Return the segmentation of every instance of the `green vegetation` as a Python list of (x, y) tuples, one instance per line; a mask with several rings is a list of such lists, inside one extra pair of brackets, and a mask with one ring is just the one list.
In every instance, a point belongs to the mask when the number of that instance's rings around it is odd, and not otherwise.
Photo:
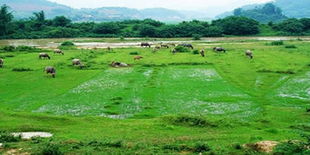
[[(166, 24), (152, 19), (138, 20), (128, 20), (116, 22), (106, 22), (102, 23), (88, 22), (84, 22), (74, 23), (69, 19), (63, 16), (58, 16), (52, 19), (46, 19), (44, 11), (34, 13), (32, 18), (21, 20), (14, 20), (12, 14), (7, 6), (3, 5), (0, 9), (0, 39), (10, 38), (13, 39), (19, 39), (24, 38), (28, 39), (45, 38), (62, 38), (85, 37), (113, 37), (117, 38), (132, 37), (154, 37), (161, 38), (184, 37), (192, 37), (194, 40), (198, 40), (202, 37), (216, 37), (228, 35), (235, 35), (239, 36), (246, 35), (309, 35), (310, 29), (309, 18), (299, 19), (288, 19), (278, 23), (263, 24), (258, 22), (251, 18), (243, 17), (242, 13), (237, 16), (232, 16), (208, 22), (195, 20), (187, 22), (183, 22), (176, 24)], [(264, 12), (272, 11), (279, 12), (276, 8), (266, 5), (263, 9)]]
[[(211, 154), (260, 154), (242, 145), (265, 140), (277, 141), (281, 143), (274, 151), (280, 154), (288, 150), (295, 153), (307, 153), (308, 143), (302, 135), (310, 134), (309, 116), (309, 86), (310, 58), (308, 41), (285, 41), (283, 45), (270, 46), (271, 42), (251, 40), (219, 41), (216, 44), (227, 49), (228, 53), (216, 53), (212, 51), (213, 43), (205, 42), (201, 40), (192, 43), (196, 50), (205, 49), (206, 58), (195, 54), (191, 51), (173, 54), (170, 49), (163, 48), (154, 53), (151, 48), (113, 48), (113, 52), (105, 49), (64, 49), (65, 55), (55, 54), (51, 51), (43, 50), (51, 56), (51, 60), (38, 60), (38, 53), (44, 51), (37, 48), (29, 51), (20, 51), (15, 47), (11, 50), (0, 49), (0, 57), (4, 57), (4, 68), (0, 68), (0, 131), (6, 130), (0, 133), (0, 143), (4, 143), (5, 147), (0, 150), (1, 154), (13, 149), (23, 148), (22, 152), (48, 154), (99, 154), (103, 152), (110, 154), (196, 154), (200, 153)], [(42, 139), (36, 138), (27, 141), (21, 140), (11, 140), (9, 132), (41, 131), (53, 133), (53, 138)], [(52, 78), (43, 72), (44, 66), (53, 66), (57, 69), (56, 78)], [(82, 69), (72, 66), (71, 62), (72, 58), (79, 58), (87, 66)], [(112, 68), (109, 64), (113, 61), (124, 62), (132, 66), (124, 68)], [(243, 53), (249, 49), (253, 50), (254, 59), (250, 60)], [(32, 72), (13, 72), (13, 68), (30, 68)], [(138, 61), (132, 58), (137, 54), (144, 57)], [(299, 48), (285, 48), (289, 45), (293, 45)], [(284, 143), (290, 140), (295, 143)]]

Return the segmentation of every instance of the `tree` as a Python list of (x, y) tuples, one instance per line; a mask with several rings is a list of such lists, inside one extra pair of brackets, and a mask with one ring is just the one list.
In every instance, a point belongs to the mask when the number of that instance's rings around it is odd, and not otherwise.
[(55, 27), (59, 26), (64, 27), (68, 26), (71, 22), (71, 20), (63, 16), (58, 16), (54, 18), (52, 22), (54, 26), (57, 26)]
[(310, 18), (304, 18), (300, 19), (300, 21), (304, 26), (304, 30), (306, 31), (310, 30)]
[(139, 34), (143, 37), (156, 37), (157, 32), (156, 27), (148, 24), (144, 24), (140, 26), (139, 29)]
[(44, 25), (46, 24), (45, 14), (44, 11), (39, 11), (41, 12), (37, 12), (33, 13), (34, 15), (35, 16), (31, 18), (33, 22), (33, 26), (35, 29), (36, 30), (42, 30)]
[(94, 28), (93, 32), (100, 34), (118, 34), (120, 32), (120, 28), (118, 24), (111, 22), (107, 23), (105, 23), (97, 24)]
[(218, 19), (220, 20), (213, 21), (212, 25), (220, 27), (223, 31), (224, 34), (231, 35), (250, 35), (259, 33), (259, 23), (256, 21), (255, 20), (244, 17), (231, 16), (223, 19)]
[(12, 13), (7, 10), (9, 9), (8, 6), (4, 5), (2, 7), (1, 5), (0, 12), (0, 36), (4, 36), (8, 34), (9, 29), (9, 25), (11, 22), (13, 18), (13, 17)]
[(303, 32), (304, 30), (304, 26), (301, 21), (297, 20), (299, 19), (291, 18), (293, 19), (289, 19), (284, 21), (280, 23), (275, 26), (275, 29), (285, 32), (293, 34), (299, 34)]

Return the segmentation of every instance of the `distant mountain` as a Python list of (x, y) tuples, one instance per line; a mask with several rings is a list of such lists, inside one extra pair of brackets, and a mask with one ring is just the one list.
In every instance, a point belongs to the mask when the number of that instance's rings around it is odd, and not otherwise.
[[(310, 0), (276, 0), (272, 2), (275, 6), (280, 8), (282, 10), (282, 14), (287, 17), (292, 18), (310, 18)], [(247, 5), (240, 8), (245, 11), (249, 11), (261, 8), (266, 4), (253, 4), (251, 5)], [(230, 11), (221, 14), (216, 17), (217, 18), (222, 18), (227, 16), (234, 15), (234, 11)], [(275, 14), (269, 14), (272, 16)], [(282, 19), (284, 18), (279, 17)]]
[(310, 16), (310, 0), (276, 0), (274, 3), (274, 4), (282, 9), (284, 14), (289, 17), (302, 18), (309, 18)]
[[(122, 7), (105, 7), (92, 9), (86, 8), (80, 9), (76, 9), (63, 5), (45, 0), (0, 0), (0, 5), (7, 4), (14, 12), (14, 16), (19, 19), (23, 18), (27, 18), (33, 15), (33, 12), (37, 12), (43, 10), (46, 14), (46, 18), (53, 18), (56, 16), (61, 16), (63, 15), (75, 21), (115, 21), (131, 19), (142, 19), (151, 18), (156, 20), (165, 21), (180, 21), (196, 19), (206, 19), (203, 13), (197, 12), (183, 11), (179, 11), (161, 8), (152, 8), (140, 10)], [(190, 13), (190, 16), (186, 15)]]

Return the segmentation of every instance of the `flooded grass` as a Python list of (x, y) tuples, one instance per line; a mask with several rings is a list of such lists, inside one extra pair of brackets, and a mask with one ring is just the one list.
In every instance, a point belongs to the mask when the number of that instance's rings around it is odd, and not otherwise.
[[(203, 38), (198, 42), (193, 42), (194, 47), (199, 50), (203, 48), (206, 50), (206, 58), (190, 53), (182, 53), (172, 54), (169, 49), (162, 49), (155, 53), (149, 48), (130, 47), (114, 48), (112, 52), (105, 49), (64, 49), (65, 55), (54, 54), (50, 51), (51, 60), (39, 60), (37, 52), (16, 52), (0, 53), (1, 57), (5, 59), (4, 67), (0, 69), (0, 129), (13, 132), (42, 131), (53, 133), (53, 139), (62, 144), (60, 149), (65, 150), (69, 153), (82, 152), (97, 153), (103, 150), (113, 154), (129, 153), (142, 154), (146, 152), (161, 154), (175, 154), (187, 151), (191, 153), (200, 148), (213, 151), (218, 154), (242, 154), (245, 150), (239, 146), (264, 140), (284, 141), (290, 139), (301, 140), (300, 133), (309, 133), (309, 108), (310, 94), (309, 45), (302, 41), (294, 41), (283, 38), (260, 38), (261, 41), (247, 40), (250, 38), (239, 38), (239, 40), (218, 38), (215, 46), (222, 46), (227, 49), (228, 53), (217, 53), (213, 52), (207, 38)], [(84, 142), (97, 141), (101, 139), (122, 140), (122, 147), (113, 147), (89, 146)], [(265, 44), (275, 40), (285, 40), (299, 48), (293, 49), (282, 46), (270, 46)], [(39, 140), (13, 144), (24, 148), (34, 148), (43, 144)], [(43, 72), (44, 66), (56, 66), (56, 78), (52, 78)], [(81, 69), (72, 66), (72, 58), (80, 58), (88, 67)], [(121, 68), (113, 68), (109, 66), (112, 61), (126, 62), (131, 67)], [(243, 52), (249, 49), (253, 51), (254, 59), (248, 59)], [(144, 57), (140, 60), (133, 60), (136, 53)], [(106, 40), (106, 42), (118, 43), (115, 40)], [(79, 141), (73, 144), (64, 141)], [(80, 44), (86, 40), (79, 40)], [(172, 39), (166, 41), (178, 41)]]

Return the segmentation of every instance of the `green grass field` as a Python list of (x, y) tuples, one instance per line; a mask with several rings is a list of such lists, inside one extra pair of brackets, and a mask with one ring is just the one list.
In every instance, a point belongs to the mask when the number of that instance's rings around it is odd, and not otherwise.
[[(301, 134), (310, 134), (310, 114), (306, 112), (310, 105), (310, 43), (305, 41), (286, 41), (280, 46), (271, 46), (267, 41), (242, 40), (238, 41), (221, 41), (214, 43), (198, 41), (193, 44), (196, 49), (206, 48), (206, 57), (189, 53), (178, 53), (174, 55), (167, 49), (162, 49), (154, 54), (150, 48), (125, 48), (108, 51), (104, 49), (84, 50), (72, 49), (64, 50), (65, 55), (55, 55), (50, 51), (51, 60), (38, 60), (38, 52), (0, 52), (0, 57), (4, 58), (5, 62), (4, 67), (0, 69), (0, 129), (11, 132), (38, 131), (44, 131), (54, 133), (53, 139), (36, 139), (28, 141), (10, 142), (0, 152), (4, 153), (13, 148), (23, 148), (22, 152), (39, 153), (45, 143), (52, 143), (58, 146), (61, 151), (67, 154), (197, 154), (201, 152), (208, 154), (243, 154), (247, 153), (260, 154), (244, 148), (236, 149), (235, 145), (241, 145), (266, 140), (271, 140), (281, 142), (289, 140), (302, 140)], [(52, 78), (43, 72), (44, 66), (55, 66), (57, 71), (56, 78)], [(108, 65), (113, 61), (120, 61), (133, 65), (126, 68), (113, 68)], [(87, 67), (83, 69), (71, 66), (72, 58), (79, 58)], [(212, 46), (221, 46), (226, 48), (229, 52), (218, 54), (211, 51)], [(254, 52), (254, 59), (250, 60), (243, 54), (248, 48)], [(135, 62), (130, 52), (137, 52), (144, 58)], [(26, 68), (30, 71), (21, 72), (11, 71), (15, 68)], [(284, 48), (288, 45), (294, 45), (298, 48)]]

